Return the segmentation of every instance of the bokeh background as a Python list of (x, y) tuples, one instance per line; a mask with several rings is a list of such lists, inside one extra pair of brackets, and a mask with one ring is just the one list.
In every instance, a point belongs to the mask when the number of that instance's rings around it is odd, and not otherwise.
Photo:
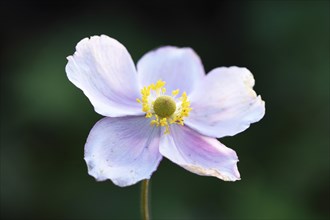
[(222, 142), (236, 151), (240, 159), (239, 166), (242, 180), (234, 183), (221, 181), (210, 177), (202, 177), (188, 172), (164, 159), (152, 179), (152, 215), (154, 219), (247, 219), (256, 220), (313, 219), (329, 219), (329, 49), (329, 1), (282, 1), (206, 2), (186, 3), (159, 1), (145, 2), (105, 1), (101, 2), (95, 1), (60, 4), (56, 3), (41, 4), (31, 1), (1, 1), (0, 13), (1, 21), (1, 184), (1, 219), (139, 219), (139, 184), (124, 188), (117, 187), (109, 181), (97, 182), (87, 174), (87, 168), (83, 159), (83, 147), (90, 129), (102, 116), (95, 113), (92, 106), (82, 92), (69, 82), (65, 74), (66, 57), (74, 53), (76, 43), (83, 38), (94, 35), (105, 34), (116, 38), (127, 47), (135, 62), (146, 52), (162, 45), (190, 46), (201, 56), (206, 72), (216, 67), (236, 65), (250, 68), (256, 80), (255, 90), (266, 100), (266, 116), (258, 123), (254, 124), (246, 131), (233, 137), (222, 138)]

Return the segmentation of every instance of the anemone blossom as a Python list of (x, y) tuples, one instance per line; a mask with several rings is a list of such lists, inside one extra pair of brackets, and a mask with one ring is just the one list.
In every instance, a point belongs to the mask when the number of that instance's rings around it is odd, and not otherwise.
[(83, 39), (77, 44), (75, 53), (67, 58), (66, 72), (70, 81), (84, 92), (97, 112), (105, 117), (96, 123), (90, 132), (85, 147), (85, 159), (88, 169), (88, 173), (99, 181), (103, 181), (109, 179), (115, 184), (122, 187), (134, 184), (144, 179), (149, 179), (164, 157), (193, 173), (206, 176), (213, 176), (226, 181), (235, 181), (241, 179), (237, 166), (238, 158), (235, 151), (221, 144), (216, 138), (234, 135), (247, 129), (251, 123), (258, 122), (265, 114), (265, 102), (253, 91), (254, 77), (248, 69), (237, 67), (223, 67), (215, 68), (206, 75), (201, 61), (197, 54), (190, 48), (180, 48), (172, 46), (161, 47), (145, 54), (135, 66), (130, 55), (124, 46), (115, 39), (103, 35)]

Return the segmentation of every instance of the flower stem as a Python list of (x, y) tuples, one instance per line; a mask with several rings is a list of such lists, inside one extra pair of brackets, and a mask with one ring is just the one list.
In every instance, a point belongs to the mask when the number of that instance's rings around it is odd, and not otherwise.
[(150, 220), (149, 200), (149, 179), (146, 179), (142, 181), (141, 194), (141, 209), (142, 219), (145, 220)]

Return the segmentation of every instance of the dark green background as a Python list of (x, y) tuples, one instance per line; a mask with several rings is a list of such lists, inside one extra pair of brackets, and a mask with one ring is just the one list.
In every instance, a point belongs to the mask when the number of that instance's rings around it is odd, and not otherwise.
[(97, 182), (87, 174), (87, 168), (83, 159), (83, 147), (90, 129), (102, 116), (95, 113), (92, 106), (82, 92), (69, 82), (65, 74), (66, 56), (73, 54), (76, 44), (83, 38), (94, 35), (106, 34), (117, 39), (127, 47), (135, 62), (146, 52), (162, 45), (188, 46), (194, 49), (202, 59), (206, 72), (216, 67), (236, 65), (249, 68), (255, 76), (256, 82), (255, 90), (266, 100), (266, 115), (260, 122), (252, 125), (247, 131), (232, 137), (222, 138), (222, 142), (236, 151), (240, 160), (238, 164), (242, 180), (234, 183), (221, 181), (215, 178), (199, 176), (188, 172), (164, 159), (152, 177), (152, 214), (155, 219), (267, 219), (272, 220), (297, 219), (329, 219), (329, 19), (329, 1), (261, 1), (208, 3), (204, 1), (193, 3), (158, 1), (152, 3), (94, 2), (39, 5), (35, 3), (16, 0), (2, 2), (0, 9), (2, 38), (1, 45), (1, 219), (139, 219), (139, 184), (124, 188), (117, 187), (109, 181)]

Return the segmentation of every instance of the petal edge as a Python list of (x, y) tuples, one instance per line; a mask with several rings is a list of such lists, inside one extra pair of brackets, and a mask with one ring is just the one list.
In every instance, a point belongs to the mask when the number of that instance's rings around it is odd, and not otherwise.
[(92, 129), (87, 139), (85, 147), (85, 159), (88, 169), (88, 173), (98, 181), (103, 181), (109, 179), (115, 184), (122, 187), (132, 185), (141, 180), (145, 179), (149, 179), (152, 174), (156, 169), (162, 158), (161, 154), (159, 152), (159, 139), (160, 133), (159, 129), (150, 126), (148, 121), (143, 117), (120, 117), (118, 118), (104, 118), (97, 122)]
[(198, 84), (205, 74), (204, 68), (202, 64), (201, 60), (194, 50), (190, 48), (181, 48), (173, 46), (163, 46), (147, 53), (138, 61), (137, 66), (138, 73), (141, 86), (147, 86), (159, 80), (162, 80), (166, 82), (166, 89), (170, 92), (174, 90), (178, 89), (182, 92), (191, 93)]
[(170, 129), (170, 134), (161, 137), (160, 146), (160, 153), (165, 157), (189, 171), (199, 175), (208, 176), (212, 176), (227, 181), (233, 181), (240, 180), (240, 175), (237, 166), (238, 159), (235, 151), (225, 146), (215, 139), (201, 135), (195, 131), (185, 126), (176, 125), (172, 125)]
[(190, 97), (192, 110), (190, 116), (185, 119), (185, 123), (190, 127), (205, 135), (220, 138), (226, 136), (232, 136), (245, 130), (252, 124), (262, 119), (265, 113), (265, 102), (261, 99), (261, 95), (257, 96), (253, 88), (255, 82), (252, 74), (247, 68), (231, 67), (221, 67), (213, 70), (207, 75), (199, 87)]
[(65, 68), (68, 79), (75, 85), (83, 91), (99, 114), (106, 116), (114, 117), (130, 115), (141, 115), (142, 113), (140, 106), (135, 100), (140, 96), (136, 70), (132, 58), (124, 46), (116, 40), (105, 35), (101, 35), (83, 39), (77, 44), (75, 53), (67, 57), (68, 62)]

